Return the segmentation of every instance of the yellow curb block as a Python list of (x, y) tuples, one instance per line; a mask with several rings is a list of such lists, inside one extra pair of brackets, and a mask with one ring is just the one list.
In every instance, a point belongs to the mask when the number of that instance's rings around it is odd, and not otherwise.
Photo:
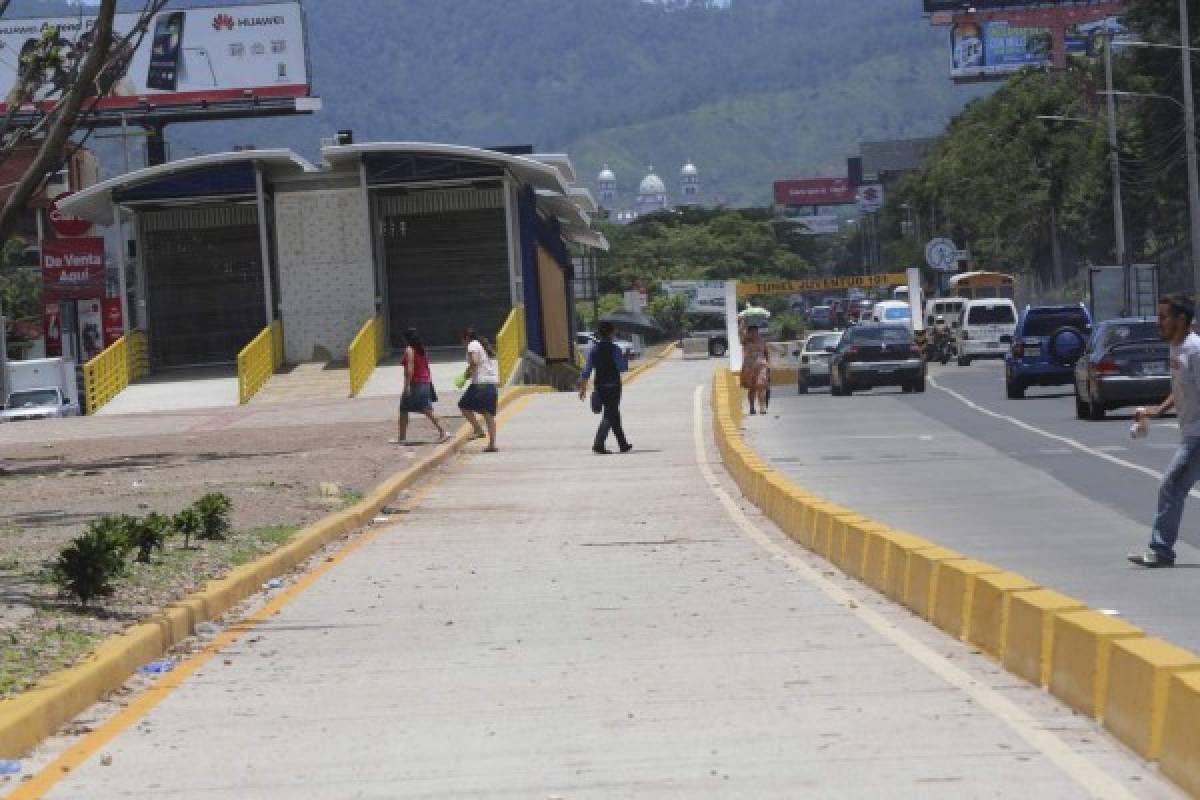
[(770, 374), (770, 382), (772, 387), (781, 386), (790, 386), (794, 387), (798, 385), (799, 372), (798, 368), (792, 367), (772, 367)]
[(1009, 614), (1013, 593), (1041, 588), (1022, 576), (1012, 573), (1003, 572), (978, 576), (975, 585), (975, 591), (966, 639), (989, 655), (999, 660), (1003, 657), (1007, 635)]
[(1075, 598), (1047, 589), (1015, 593), (1010, 600), (1008, 624), (1002, 663), (1006, 669), (1038, 686), (1045, 686), (1049, 683), (1054, 639), (1054, 618), (1057, 613), (1085, 609), (1085, 605)]
[(939, 568), (943, 562), (965, 559), (961, 553), (944, 547), (936, 546), (911, 551), (908, 560), (908, 573), (904, 594), (904, 604), (916, 614), (930, 620), (936, 594)]
[(884, 593), (894, 601), (903, 604), (905, 600), (908, 582), (910, 556), (913, 552), (935, 546), (932, 542), (924, 538), (900, 531), (896, 531), (887, 538), (887, 573)]
[(1156, 638), (1135, 638), (1112, 642), (1104, 717), (1104, 724), (1116, 737), (1144, 757), (1154, 759), (1160, 756), (1169, 682), (1172, 674), (1200, 671), (1200, 660), (1195, 653)]
[(1093, 610), (1060, 612), (1054, 619), (1054, 637), (1049, 688), (1052, 694), (1080, 712), (1096, 718), (1103, 716), (1108, 684), (1108, 672), (1112, 646), (1116, 640), (1144, 636), (1142, 630), (1124, 621), (1110, 617)]
[[(437, 447), (425, 460), (389, 478), (351, 508), (338, 512), (301, 529), (289, 543), (206, 584), (205, 588), (182, 599), (119, 634), (106, 638), (81, 664), (43, 677), (37, 684), (16, 697), (0, 702), (0, 758), (19, 758), (91, 705), (120, 687), (139, 667), (156, 659), (193, 632), (197, 624), (219, 617), (238, 603), (259, 591), (264, 582), (290, 571), (332, 541), (367, 524), (393, 496), (451, 458), (468, 442), (468, 429), (465, 425), (447, 442)], [(499, 408), (505, 408), (522, 397), (554, 391), (544, 386), (519, 386), (503, 391)]]
[(935, 625), (953, 636), (964, 640), (968, 638), (976, 586), (979, 577), (1003, 572), (997, 567), (987, 563), (970, 559), (943, 562), (938, 571), (931, 620)]
[(1160, 766), (1164, 774), (1193, 796), (1200, 796), (1200, 674), (1192, 672), (1171, 675), (1168, 686), (1165, 716), (1161, 743)]

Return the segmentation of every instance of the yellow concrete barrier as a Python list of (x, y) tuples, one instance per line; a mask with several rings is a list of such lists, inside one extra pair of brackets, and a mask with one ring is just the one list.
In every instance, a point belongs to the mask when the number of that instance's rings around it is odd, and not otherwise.
[(1194, 797), (1200, 797), (1200, 673), (1185, 672), (1171, 675), (1168, 684), (1165, 717), (1161, 739), (1160, 768), (1165, 775)]
[(929, 540), (907, 533), (897, 531), (888, 537), (887, 574), (885, 594), (897, 602), (904, 604), (907, 591), (910, 559), (913, 552), (935, 546)]
[(936, 592), (939, 568), (943, 562), (964, 559), (962, 554), (948, 548), (934, 546), (910, 551), (908, 561), (908, 572), (904, 594), (904, 604), (917, 615), (930, 619)]
[(1045, 686), (1049, 683), (1054, 640), (1054, 620), (1057, 613), (1084, 609), (1085, 605), (1077, 599), (1051, 590), (1041, 589), (1016, 593), (1010, 598), (1008, 622), (1003, 655), (1003, 665), (1010, 671), (1039, 686)]
[(833, 564), (848, 573), (845, 567), (844, 557), (845, 545), (849, 527), (868, 521), (865, 517), (847, 509), (844, 509), (832, 515), (829, 521), (829, 532), (827, 550), (823, 555)]
[(1103, 724), (1120, 740), (1144, 757), (1154, 759), (1159, 758), (1168, 698), (1168, 689), (1171, 676), (1178, 673), (1200, 671), (1200, 660), (1195, 653), (1156, 638), (1130, 638), (1112, 642)]
[(844, 529), (841, 561), (837, 564), (849, 575), (860, 580), (864, 578), (866, 551), (869, 539), (875, 532), (885, 530), (885, 527), (867, 518), (862, 518), (856, 521), (844, 522)]
[(1000, 568), (987, 563), (970, 559), (945, 561), (938, 570), (931, 619), (935, 625), (955, 637), (963, 639), (968, 638), (976, 586), (979, 577), (1003, 572)]
[(381, 315), (376, 315), (365, 322), (348, 347), (348, 370), (350, 382), (350, 397), (356, 397), (366, 383), (384, 354), (382, 345), (384, 320)]
[(1055, 615), (1049, 686), (1051, 693), (1082, 713), (1098, 718), (1103, 715), (1107, 691), (1108, 673), (1112, 644), (1118, 640), (1144, 636), (1143, 630), (1124, 621), (1110, 617), (1093, 610), (1063, 611)]
[(980, 575), (976, 580), (967, 639), (993, 658), (1002, 659), (1007, 635), (1009, 612), (1013, 593), (1041, 588), (1035, 583), (1015, 573), (1002, 572), (997, 574)]

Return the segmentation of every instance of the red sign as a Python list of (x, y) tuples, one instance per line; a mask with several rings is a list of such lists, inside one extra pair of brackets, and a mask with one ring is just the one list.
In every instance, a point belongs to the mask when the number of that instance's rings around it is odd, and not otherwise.
[(49, 303), (64, 299), (85, 299), (105, 297), (106, 291), (104, 240), (96, 237), (46, 240), (40, 241), (45, 302)]
[(54, 198), (49, 208), (49, 221), (52, 228), (59, 236), (68, 237), (80, 237), (85, 236), (92, 230), (92, 223), (84, 219), (67, 216), (61, 212), (58, 205), (60, 200), (70, 196), (71, 192), (64, 192)]
[(60, 309), (57, 302), (45, 302), (43, 312), (43, 324), (45, 348), (47, 357), (58, 357), (62, 355), (62, 333)]
[(109, 347), (124, 335), (123, 317), (120, 297), (108, 297), (103, 299), (103, 323), (104, 347)]
[(791, 179), (775, 181), (774, 185), (775, 201), (777, 205), (788, 206), (835, 205), (855, 203), (855, 188), (847, 178), (815, 178), (813, 179)]

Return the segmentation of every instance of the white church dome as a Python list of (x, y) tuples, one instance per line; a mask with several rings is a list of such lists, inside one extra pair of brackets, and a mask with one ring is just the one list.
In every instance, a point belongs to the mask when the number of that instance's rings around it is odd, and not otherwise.
[(654, 172), (651, 166), (650, 171), (642, 181), (639, 187), (639, 195), (659, 195), (666, 194), (666, 187), (662, 180)]

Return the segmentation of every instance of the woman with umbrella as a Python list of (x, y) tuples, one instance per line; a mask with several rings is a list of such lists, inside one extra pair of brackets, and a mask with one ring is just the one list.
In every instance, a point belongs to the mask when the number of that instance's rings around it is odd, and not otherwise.
[(748, 305), (739, 315), (739, 326), (743, 350), (742, 367), (740, 375), (740, 386), (747, 390), (750, 415), (757, 414), (756, 403), (763, 413), (767, 413), (770, 391), (770, 368), (768, 347), (760, 332), (760, 326), (764, 326), (770, 315), (768, 311)]

